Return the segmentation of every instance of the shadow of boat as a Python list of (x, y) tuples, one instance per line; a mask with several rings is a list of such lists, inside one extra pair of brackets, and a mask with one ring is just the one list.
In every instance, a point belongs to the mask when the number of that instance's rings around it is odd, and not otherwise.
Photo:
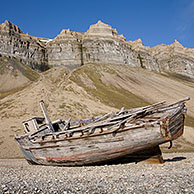
[(186, 159), (186, 157), (175, 157), (171, 159), (165, 159), (164, 162), (176, 162), (181, 161)]

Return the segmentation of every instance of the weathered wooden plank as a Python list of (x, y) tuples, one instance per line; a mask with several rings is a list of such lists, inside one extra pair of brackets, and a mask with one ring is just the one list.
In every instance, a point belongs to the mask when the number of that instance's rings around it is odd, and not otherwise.
[(50, 130), (54, 132), (54, 129), (51, 121), (46, 110), (45, 105), (44, 107), (44, 102), (42, 101), (40, 101), (40, 105), (43, 113), (44, 115), (45, 121), (46, 123), (50, 129)]

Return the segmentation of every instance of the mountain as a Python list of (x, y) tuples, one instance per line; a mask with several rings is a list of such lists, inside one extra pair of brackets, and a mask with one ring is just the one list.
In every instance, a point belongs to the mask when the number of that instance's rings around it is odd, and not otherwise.
[(151, 48), (143, 45), (141, 39), (134, 41), (126, 41), (123, 35), (119, 35), (116, 29), (114, 29), (109, 25), (99, 21), (95, 24), (90, 26), (87, 32), (82, 33), (78, 32), (73, 32), (69, 29), (63, 29), (60, 34), (53, 39), (35, 37), (24, 33), (17, 26), (6, 20), (3, 24), (0, 24), (0, 55), (5, 56), (14, 57), (23, 63), (43, 71), (49, 68), (47, 66), (63, 65), (71, 69), (79, 67), (83, 65), (94, 63), (95, 64), (110, 64), (125, 65), (131, 67), (139, 67), (157, 72), (172, 72), (189, 77), (194, 78), (194, 49), (189, 48), (185, 48), (176, 40), (170, 45), (159, 45)]
[[(140, 67), (135, 67), (101, 64), (86, 64), (72, 71), (63, 66), (56, 66), (45, 72), (40, 74), (39, 79), (32, 82), (22, 90), (18, 91), (7, 96), (0, 100), (0, 146), (1, 144), (0, 155), (1, 158), (7, 158), (22, 157), (19, 147), (14, 139), (14, 135), (23, 133), (23, 129), (22, 122), (25, 120), (35, 116), (43, 116), (39, 104), (39, 100), (44, 100), (50, 116), (52, 120), (62, 119), (66, 120), (72, 116), (72, 120), (90, 117), (118, 110), (122, 107), (128, 108), (141, 106), (165, 100), (172, 101), (188, 96), (194, 99), (194, 81), (172, 74), (161, 74), (145, 70)], [(190, 100), (187, 104), (188, 110), (185, 132), (184, 136), (175, 141), (172, 151), (193, 151), (194, 111), (194, 101)], [(167, 151), (166, 146), (165, 144), (162, 150)]]

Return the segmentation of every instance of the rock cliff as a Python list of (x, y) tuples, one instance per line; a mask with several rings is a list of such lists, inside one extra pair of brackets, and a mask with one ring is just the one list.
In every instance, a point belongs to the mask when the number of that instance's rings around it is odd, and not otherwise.
[(24, 33), (16, 26), (8, 21), (4, 21), (6, 22), (0, 25), (0, 54), (16, 58), (20, 60), (24, 63), (36, 68), (38, 66), (39, 68), (45, 65), (64, 65), (73, 68), (89, 63), (102, 64), (116, 64), (142, 67), (142, 68), (159, 72), (167, 71), (169, 72), (173, 72), (194, 78), (194, 49), (185, 48), (176, 40), (170, 45), (159, 45), (151, 48), (143, 45), (142, 41), (139, 39), (135, 41), (126, 41), (123, 35), (119, 35), (115, 29), (108, 25), (100, 21), (93, 25), (91, 25), (88, 31), (84, 33), (72, 32), (68, 29), (62, 30), (60, 34), (52, 40), (34, 37)]
[(71, 67), (75, 67), (79, 66), (83, 64), (82, 55), (82, 33), (72, 32), (68, 29), (66, 30), (62, 30), (60, 34), (46, 45), (46, 49), (48, 54), (48, 61), (49, 65), (63, 65)]
[(194, 49), (189, 48), (185, 48), (176, 40), (170, 45), (164, 45), (164, 44), (156, 46), (150, 49), (149, 53), (157, 60), (157, 62), (160, 66), (161, 71), (167, 71), (174, 72), (176, 73), (185, 75), (190, 77), (194, 77)]
[(0, 54), (12, 58), (16, 58), (22, 62), (22, 63), (30, 65), (34, 68), (37, 68), (44, 69), (45, 64), (47, 63), (47, 59), (46, 50), (44, 44), (45, 43), (41, 41), (41, 38), (34, 37), (27, 34), (23, 33), (21, 29), (15, 25), (10, 22), (6, 20), (3, 24), (0, 24)]
[[(146, 64), (148, 64), (147, 56), (149, 56), (154, 59), (155, 62), (158, 66), (160, 72), (164, 71), (177, 73), (180, 74), (194, 78), (194, 49), (190, 48), (185, 48), (176, 40), (170, 45), (161, 44), (151, 48), (143, 46), (142, 41), (139, 39), (135, 41), (129, 41), (130, 45), (131, 45), (133, 50), (139, 53), (142, 57), (142, 62)], [(155, 64), (151, 63), (149, 64), (152, 66)]]
[(82, 42), (83, 55), (84, 63), (95, 63), (116, 64), (124, 64), (128, 65), (137, 66), (139, 65), (137, 58), (137, 53), (132, 51), (131, 47), (130, 46), (125, 40), (125, 39), (122, 35), (118, 35), (116, 29), (112, 29), (112, 27), (99, 21), (98, 22), (98, 23), (90, 26), (89, 30), (83, 35)]

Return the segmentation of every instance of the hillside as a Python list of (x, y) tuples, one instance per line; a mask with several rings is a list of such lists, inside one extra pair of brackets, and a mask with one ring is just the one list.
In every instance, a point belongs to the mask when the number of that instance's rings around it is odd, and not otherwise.
[(0, 98), (2, 98), (9, 94), (13, 93), (24, 88), (25, 87), (30, 83), (33, 81), (37, 80), (39, 78), (39, 74), (33, 70), (28, 66), (23, 64), (17, 60), (16, 59), (12, 59), (5, 57), (1, 57), (0, 55)]
[[(71, 72), (63, 66), (54, 67), (46, 72), (42, 73), (37, 81), (33, 82), (21, 90), (7, 96), (0, 100), (0, 143), (1, 147), (0, 152), (0, 157), (23, 157), (13, 136), (23, 132), (22, 121), (31, 117), (42, 115), (39, 105), (39, 100), (44, 100), (48, 109), (52, 121), (60, 118), (67, 119), (71, 116), (73, 120), (92, 116), (117, 110), (124, 106), (126, 108), (136, 107), (165, 100), (172, 101), (188, 96), (192, 99), (187, 103), (188, 109), (187, 125), (184, 136), (175, 141), (174, 146), (174, 150), (179, 151), (194, 151), (193, 145), (194, 139), (193, 135), (194, 119), (194, 83), (192, 79), (167, 73), (161, 74), (148, 71), (141, 68), (115, 65), (105, 65), (101, 64), (97, 65), (92, 64), (88, 64), (82, 66)], [(164, 151), (168, 151), (167, 150), (164, 145)]]

